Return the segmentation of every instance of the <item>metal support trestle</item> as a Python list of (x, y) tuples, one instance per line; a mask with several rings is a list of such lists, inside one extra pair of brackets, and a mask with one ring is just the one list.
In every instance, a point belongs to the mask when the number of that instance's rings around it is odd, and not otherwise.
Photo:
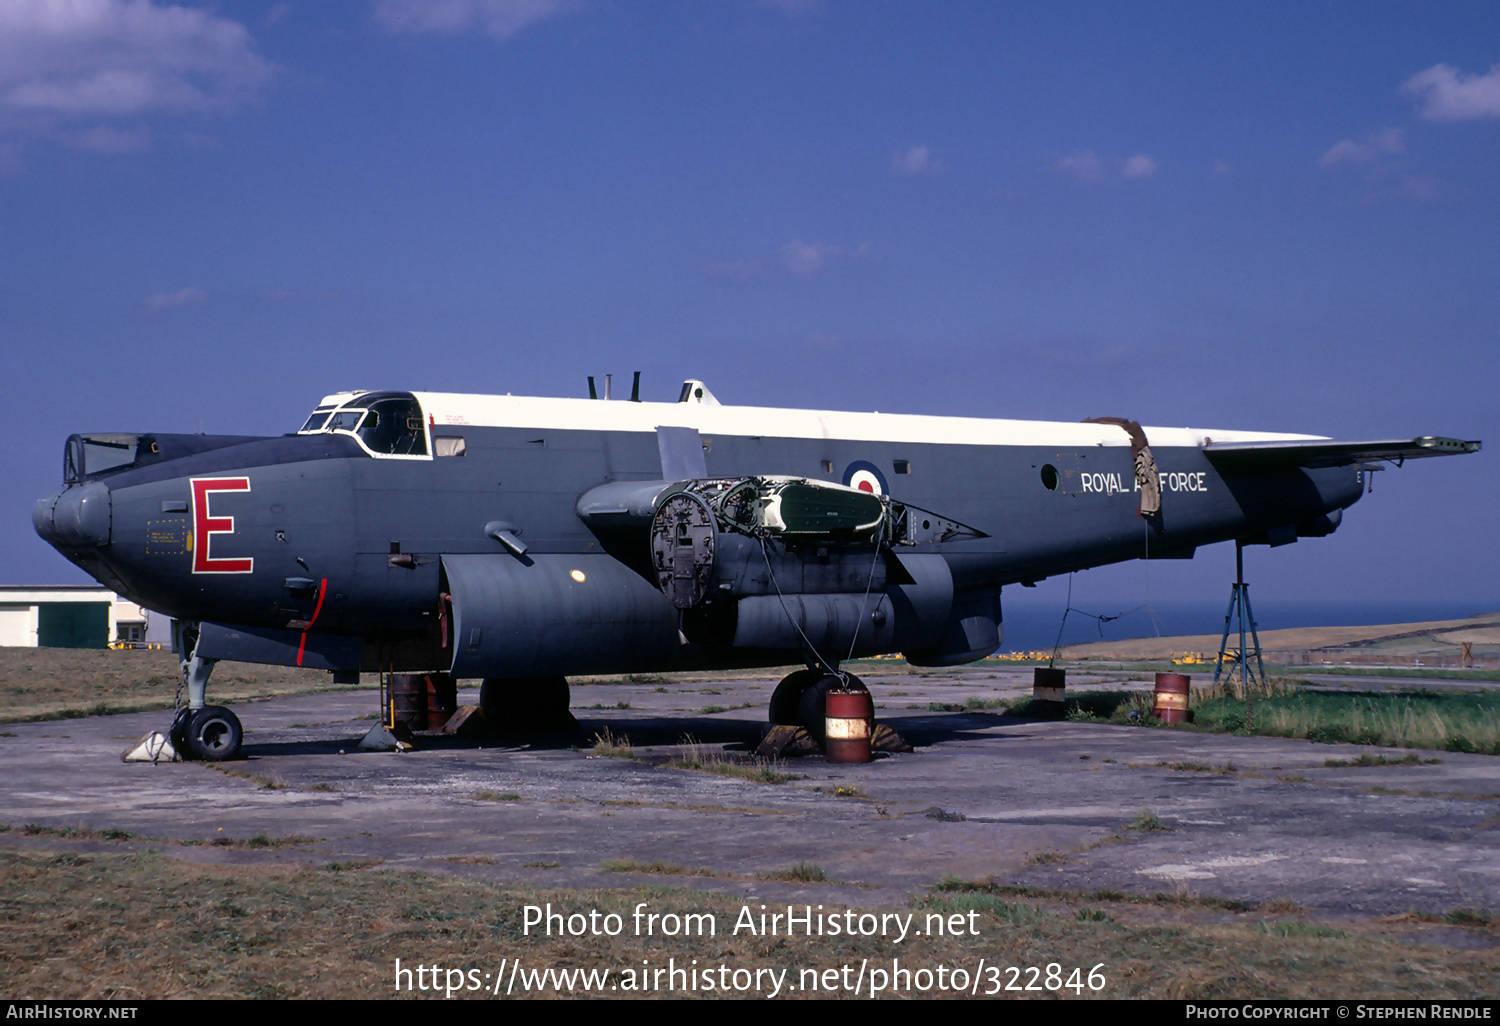
[[(1242, 543), (1236, 540), (1236, 581), (1232, 587), (1231, 597), (1226, 613), (1225, 623), (1216, 665), (1214, 684), (1219, 683), (1226, 659), (1227, 645), (1232, 623), (1237, 619), (1239, 635), (1238, 663), (1241, 685), (1249, 696), (1248, 687), (1252, 679), (1249, 669), (1250, 650), (1247, 646), (1247, 623), (1249, 639), (1252, 643), (1257, 675), (1261, 686), (1265, 687), (1265, 676), (1258, 633), (1248, 594), (1248, 586), (1244, 581)], [(1231, 667), (1225, 678), (1226, 683), (1233, 680), (1235, 668)]]

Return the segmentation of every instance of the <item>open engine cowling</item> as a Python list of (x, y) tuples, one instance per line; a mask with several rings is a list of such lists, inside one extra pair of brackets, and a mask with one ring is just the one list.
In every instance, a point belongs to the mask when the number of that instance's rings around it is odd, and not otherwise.
[(735, 648), (814, 650), (841, 658), (900, 650), (925, 665), (949, 665), (981, 657), (999, 647), (999, 589), (956, 593), (947, 562), (937, 553), (904, 553), (897, 547), (980, 535), (963, 525), (876, 495), (827, 482), (785, 477), (611, 483), (584, 494), (576, 512), (613, 552), (635, 565), (682, 614), (681, 629), (692, 643)]

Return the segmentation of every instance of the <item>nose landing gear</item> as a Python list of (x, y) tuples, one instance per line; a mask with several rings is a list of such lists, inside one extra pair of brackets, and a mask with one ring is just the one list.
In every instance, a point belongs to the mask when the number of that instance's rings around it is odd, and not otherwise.
[(185, 623), (173, 620), (175, 646), (181, 660), (182, 674), (177, 700), (181, 702), (183, 689), (187, 690), (187, 705), (179, 709), (169, 733), (172, 746), (181, 757), (204, 761), (226, 761), (239, 757), (243, 739), (243, 727), (235, 714), (226, 707), (206, 705), (207, 682), (216, 661), (199, 657), (197, 651), (198, 632), (196, 623)]

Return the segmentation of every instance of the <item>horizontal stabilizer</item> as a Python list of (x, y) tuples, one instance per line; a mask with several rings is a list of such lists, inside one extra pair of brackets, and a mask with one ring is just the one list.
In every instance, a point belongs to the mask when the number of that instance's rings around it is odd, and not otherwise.
[(1481, 449), (1481, 442), (1434, 436), (1423, 436), (1411, 439), (1359, 441), (1311, 440), (1215, 443), (1203, 445), (1203, 451), (1216, 464), (1241, 468), (1323, 467), (1391, 461), (1400, 463), (1408, 459), (1473, 453)]

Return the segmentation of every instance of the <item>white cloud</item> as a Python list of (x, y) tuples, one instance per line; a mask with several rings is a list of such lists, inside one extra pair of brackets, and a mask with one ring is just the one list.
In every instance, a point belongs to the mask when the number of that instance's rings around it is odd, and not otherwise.
[(1053, 167), (1057, 171), (1080, 183), (1095, 183), (1103, 181), (1105, 174), (1104, 166), (1092, 150), (1086, 150), (1079, 153), (1058, 158)]
[(243, 25), (197, 9), (158, 6), (148, 0), (6, 0), (0, 4), (0, 106), (24, 113), (69, 117), (136, 116), (150, 112), (216, 109), (250, 97), (272, 76), (273, 67), (253, 52), (251, 37)]
[(1404, 129), (1392, 126), (1358, 141), (1348, 138), (1339, 141), (1321, 156), (1317, 162), (1319, 166), (1326, 169), (1345, 164), (1370, 164), (1381, 157), (1405, 152)]
[(1159, 168), (1159, 163), (1148, 155), (1141, 153), (1126, 159), (1121, 166), (1121, 177), (1130, 180), (1148, 180), (1154, 178)]
[(1091, 150), (1085, 150), (1057, 158), (1051, 166), (1053, 171), (1070, 178), (1077, 184), (1094, 184), (1101, 183), (1116, 173), (1123, 179), (1134, 181), (1142, 181), (1154, 178), (1160, 167), (1159, 162), (1143, 152), (1125, 159), (1111, 158), (1106, 162)]
[(793, 240), (782, 247), (781, 254), (784, 264), (795, 274), (802, 277), (811, 277), (817, 274), (825, 265), (828, 259), (841, 253), (841, 248), (833, 245), (814, 243), (807, 243), (800, 240)]
[(149, 312), (157, 312), (178, 307), (198, 304), (207, 301), (207, 293), (200, 289), (191, 287), (170, 293), (159, 293), (148, 296), (143, 301), (143, 307)]
[(836, 245), (820, 243), (808, 243), (801, 240), (794, 240), (782, 246), (781, 255), (784, 265), (795, 275), (805, 278), (812, 278), (822, 271), (829, 261), (838, 258), (859, 258), (869, 255), (870, 245), (866, 243), (852, 249)]
[(916, 176), (937, 171), (937, 162), (935, 156), (927, 145), (914, 145), (893, 155), (892, 168), (896, 174), (904, 176)]
[(374, 0), (373, 9), (374, 19), (389, 31), (399, 33), (455, 34), (477, 29), (498, 40), (508, 39), (530, 25), (565, 13), (573, 4), (566, 0)]
[(1500, 64), (1492, 65), (1488, 73), (1467, 75), (1455, 67), (1441, 63), (1414, 75), (1401, 85), (1401, 92), (1417, 98), (1422, 105), (1421, 116), (1429, 120), (1450, 121), (1500, 117)]

